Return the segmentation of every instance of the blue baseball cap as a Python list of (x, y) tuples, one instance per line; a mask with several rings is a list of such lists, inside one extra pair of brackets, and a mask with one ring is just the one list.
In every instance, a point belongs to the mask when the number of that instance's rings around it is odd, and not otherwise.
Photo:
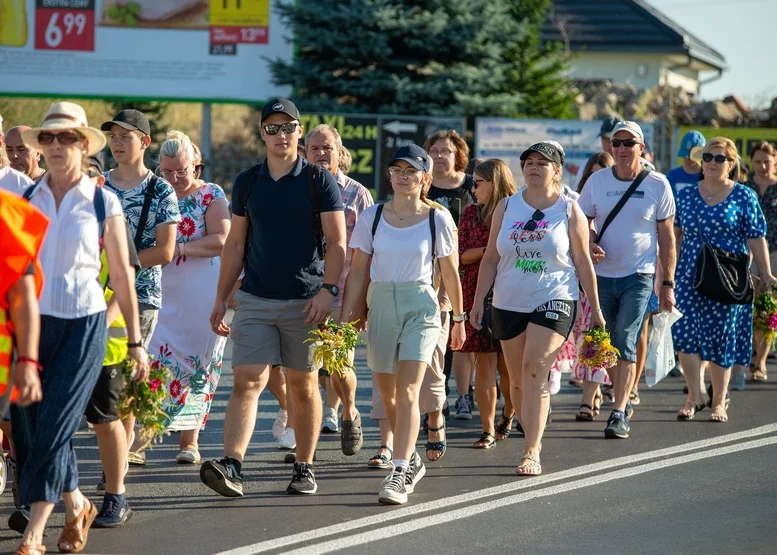
[(677, 156), (681, 158), (690, 158), (691, 150), (695, 147), (704, 147), (706, 143), (706, 140), (704, 136), (701, 132), (694, 130), (689, 131), (683, 136), (680, 147), (678, 151)]
[(415, 144), (412, 144), (398, 148), (393, 156), (389, 165), (393, 164), (396, 160), (401, 160), (405, 161), (418, 170), (429, 172), (432, 168), (432, 162), (426, 151), (421, 147)]

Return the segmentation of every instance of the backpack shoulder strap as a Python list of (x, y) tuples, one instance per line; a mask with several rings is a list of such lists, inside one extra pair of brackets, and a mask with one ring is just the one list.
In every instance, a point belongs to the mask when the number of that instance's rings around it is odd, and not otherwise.
[(321, 212), (320, 208), (323, 198), (323, 187), (321, 170), (314, 164), (309, 164), (306, 168), (306, 172), (308, 191), (313, 210), (313, 224), (316, 237), (318, 255), (320, 260), (324, 260), (325, 256), (323, 231), (321, 219)]
[(23, 198), (29, 202), (37, 186), (37, 184), (33, 184), (28, 187), (24, 192), (22, 196)]
[(432, 285), (434, 288), (436, 281), (436, 259), (437, 261), (436, 252), (436, 222), (435, 217), (436, 209), (432, 207), (429, 213), (429, 223), (431, 234), (431, 246), (432, 268)]
[(634, 180), (627, 190), (604, 221), (602, 228), (598, 233), (595, 243), (599, 244), (605, 232), (620, 211), (642, 182), (649, 175), (650, 170), (643, 168), (639, 175)]
[(103, 191), (100, 187), (96, 187), (93, 202), (95, 212), (98, 223), (99, 235), (100, 240), (102, 241), (104, 234), (106, 218), (105, 199)]
[(138, 252), (142, 251), (141, 245), (143, 234), (145, 230), (148, 219), (152, 201), (153, 201), (155, 194), (155, 190), (158, 180), (157, 176), (152, 173), (150, 180), (144, 191), (144, 199), (134, 239), (135, 247)]
[(372, 228), (372, 234), (373, 242), (384, 208), (385, 204), (379, 204), (377, 207), (375, 216), (373, 221)]

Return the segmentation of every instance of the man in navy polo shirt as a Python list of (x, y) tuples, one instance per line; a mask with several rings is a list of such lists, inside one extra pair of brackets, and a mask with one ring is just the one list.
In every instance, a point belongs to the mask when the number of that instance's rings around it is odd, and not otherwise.
[[(242, 466), (254, 427), (259, 395), (267, 383), (272, 364), (280, 364), (286, 368), (295, 411), (296, 461), (288, 493), (313, 494), (317, 489), (312, 463), (322, 419), (321, 399), (317, 382), (318, 368), (313, 365), (312, 345), (304, 343), (310, 331), (332, 313), (333, 303), (339, 292), (337, 285), (345, 262), (346, 228), (339, 186), (332, 174), (308, 163), (298, 155), (298, 144), (303, 132), (297, 107), (287, 99), (274, 99), (263, 107), (260, 132), (267, 148), (267, 157), (261, 165), (242, 172), (234, 182), (232, 226), (223, 250), (216, 300), (211, 318), (214, 332), (225, 336), (230, 334), (234, 344), (233, 357), (234, 387), (227, 406), (224, 429), (224, 459), (204, 462), (200, 472), (201, 480), (213, 490), (227, 497), (243, 496)], [(235, 297), (236, 310), (231, 329), (224, 322), (228, 298), (245, 264), (245, 277)], [(320, 214), (320, 228), (326, 243), (326, 261), (319, 254), (316, 209)]]

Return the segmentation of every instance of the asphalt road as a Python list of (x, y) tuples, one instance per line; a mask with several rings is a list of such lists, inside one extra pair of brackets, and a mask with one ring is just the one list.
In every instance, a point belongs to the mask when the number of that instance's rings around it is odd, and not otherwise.
[[(377, 427), (369, 418), (370, 380), (363, 348), (356, 354), (360, 386), (357, 399), (365, 428), (365, 447), (353, 458), (341, 455), (338, 435), (322, 435), (315, 467), (320, 490), (313, 496), (287, 496), (284, 491), (292, 474), (269, 431), (278, 406), (268, 391), (262, 395), (255, 434), (244, 470), (246, 497), (238, 499), (221, 498), (199, 482), (198, 468), (175, 465), (178, 436), (172, 435), (149, 452), (147, 466), (131, 468), (126, 485), (134, 517), (123, 529), (91, 531), (86, 552), (110, 554), (217, 554), (246, 555), (254, 553), (471, 553), (475, 552), (564, 554), (681, 553), (776, 554), (777, 506), (777, 381), (748, 385), (745, 392), (733, 392), (728, 424), (707, 423), (708, 410), (689, 422), (676, 422), (675, 414), (683, 406), (682, 378), (667, 378), (653, 389), (641, 388), (642, 403), (636, 407), (630, 440), (603, 440), (608, 405), (594, 423), (574, 422), (581, 390), (566, 386), (552, 400), (554, 418), (543, 439), (543, 477), (519, 479), (513, 472), (523, 444), (515, 434), (487, 452), (470, 448), (481, 432), (477, 413), (472, 421), (449, 420), (449, 448), (442, 461), (427, 464), (427, 473), (405, 507), (378, 506), (376, 497), (385, 472), (368, 469), (365, 464), (380, 443)], [(224, 373), (206, 431), (200, 436), (203, 459), (221, 457), (223, 414), (232, 383), (227, 350)], [(94, 491), (100, 471), (94, 434), (84, 430), (76, 438), (83, 490), (99, 505), (102, 497)], [(51, 519), (46, 542), (50, 552), (56, 552), (56, 540), (64, 520), (61, 504)], [(20, 538), (4, 526), (0, 535), (0, 552), (13, 552)], [(3, 522), (13, 507), (9, 488), (0, 500)]]

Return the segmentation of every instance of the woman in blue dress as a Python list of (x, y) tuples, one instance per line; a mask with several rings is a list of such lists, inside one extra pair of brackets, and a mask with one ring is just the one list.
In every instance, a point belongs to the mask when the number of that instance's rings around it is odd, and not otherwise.
[(747, 187), (727, 178), (737, 163), (737, 150), (733, 142), (726, 138), (714, 138), (706, 144), (702, 160), (703, 178), (696, 187), (687, 187), (677, 194), (676, 242), (680, 252), (676, 275), (677, 287), (677, 308), (684, 315), (672, 328), (674, 344), (678, 352), (688, 387), (688, 398), (684, 407), (678, 414), (678, 420), (690, 420), (706, 406), (701, 387), (703, 362), (709, 363), (713, 393), (710, 421), (725, 423), (728, 419), (725, 403), (732, 365), (748, 365), (751, 351), (753, 305), (722, 304), (698, 293), (693, 286), (697, 258), (701, 252), (702, 238), (699, 232), (700, 225), (704, 241), (722, 249), (738, 254), (751, 253), (760, 270), (761, 285), (769, 287), (776, 281), (770, 269), (765, 238), (766, 222), (755, 193)]

